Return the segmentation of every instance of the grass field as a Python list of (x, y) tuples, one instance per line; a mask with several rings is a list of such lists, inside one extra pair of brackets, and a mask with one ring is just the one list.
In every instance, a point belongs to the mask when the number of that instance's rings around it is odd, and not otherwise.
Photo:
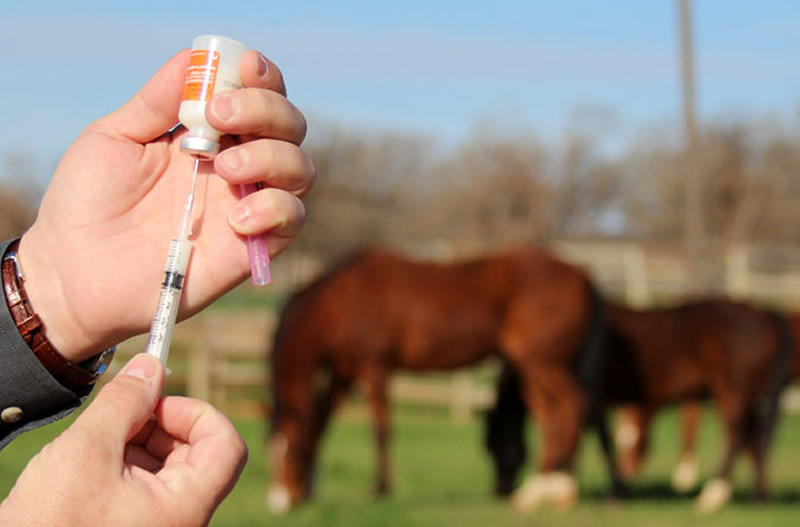
[[(640, 478), (634, 483), (632, 499), (615, 503), (607, 498), (607, 480), (594, 436), (586, 435), (578, 465), (583, 501), (574, 509), (564, 513), (544, 509), (526, 517), (511, 510), (507, 503), (493, 499), (490, 493), (491, 469), (481, 443), (481, 422), (477, 417), (465, 423), (452, 422), (444, 413), (411, 406), (395, 409), (392, 455), (394, 466), (394, 492), (390, 498), (375, 501), (370, 494), (374, 471), (372, 435), (364, 411), (354, 402), (336, 420), (324, 443), (315, 501), (282, 518), (269, 515), (263, 509), (267, 470), (262, 448), (264, 424), (250, 419), (235, 422), (250, 447), (250, 459), (241, 480), (212, 522), (214, 527), (283, 526), (461, 526), (616, 526), (796, 526), (800, 513), (800, 417), (783, 417), (770, 460), (771, 492), (768, 503), (754, 506), (749, 500), (751, 466), (743, 460), (737, 464), (735, 502), (723, 511), (707, 517), (693, 512), (691, 498), (673, 494), (666, 483), (676, 456), (676, 415), (669, 411), (656, 421), (652, 453)], [(25, 462), (66, 424), (58, 424), (23, 435), (0, 454), (0, 495), (6, 495)], [(708, 475), (721, 451), (717, 424), (713, 418), (706, 418), (701, 433), (702, 473)]]

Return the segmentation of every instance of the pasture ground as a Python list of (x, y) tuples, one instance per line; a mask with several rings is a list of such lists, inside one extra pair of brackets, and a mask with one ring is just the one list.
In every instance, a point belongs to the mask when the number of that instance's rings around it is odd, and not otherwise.
[[(250, 457), (240, 482), (212, 520), (213, 527), (286, 526), (379, 526), (420, 526), (495, 527), (533, 525), (539, 526), (624, 527), (711, 526), (796, 525), (800, 511), (800, 416), (783, 416), (770, 459), (771, 492), (767, 504), (753, 505), (749, 499), (751, 470), (744, 458), (737, 463), (735, 501), (724, 510), (708, 517), (693, 512), (691, 497), (676, 495), (668, 488), (669, 473), (677, 456), (676, 413), (669, 410), (656, 420), (651, 454), (643, 472), (633, 485), (633, 497), (623, 502), (614, 502), (607, 497), (608, 480), (594, 435), (586, 435), (578, 465), (583, 501), (569, 512), (541, 510), (531, 515), (520, 515), (490, 494), (491, 468), (483, 449), (481, 420), (477, 416), (463, 423), (455, 422), (442, 411), (408, 405), (395, 408), (392, 459), (394, 466), (394, 491), (391, 497), (376, 501), (370, 494), (374, 471), (374, 448), (368, 418), (361, 405), (355, 400), (336, 418), (323, 446), (315, 501), (282, 518), (269, 515), (263, 509), (267, 469), (262, 447), (265, 425), (255, 420), (236, 420), (236, 424), (250, 447)], [(28, 459), (70, 422), (66, 421), (23, 435), (0, 454), (0, 496), (5, 496)], [(712, 470), (721, 451), (720, 432), (716, 419), (707, 412), (700, 438), (701, 471), (704, 477)]]

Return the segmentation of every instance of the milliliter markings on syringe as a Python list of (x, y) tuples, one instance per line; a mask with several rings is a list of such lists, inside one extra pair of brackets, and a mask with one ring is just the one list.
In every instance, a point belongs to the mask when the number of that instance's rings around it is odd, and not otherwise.
[[(163, 287), (180, 292), (183, 284), (184, 275), (176, 272), (167, 270), (165, 273), (165, 278), (162, 284)], [(170, 269), (175, 267), (175, 257), (171, 254), (168, 261), (168, 268)]]
[(161, 297), (157, 309), (157, 317), (153, 327), (158, 331), (152, 331), (150, 337), (150, 343), (163, 342), (169, 328), (170, 322), (170, 315), (173, 311), (173, 303), (180, 300), (176, 297), (176, 293), (178, 296), (182, 287), (183, 276), (179, 274), (175, 274), (168, 271), (165, 274), (165, 282), (161, 285), (170, 290)]
[(166, 365), (171, 340), (178, 313), (184, 279), (186, 274), (191, 253), (191, 244), (188, 238), (190, 230), (194, 197), (199, 161), (196, 160), (191, 191), (187, 200), (179, 236), (171, 241), (158, 304), (151, 328), (150, 337), (147, 348), (147, 353), (156, 356)]

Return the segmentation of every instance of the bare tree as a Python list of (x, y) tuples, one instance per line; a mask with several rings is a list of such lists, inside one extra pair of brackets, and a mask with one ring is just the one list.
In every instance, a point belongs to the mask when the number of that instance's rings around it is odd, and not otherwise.
[[(640, 131), (634, 143), (610, 150), (603, 144), (615, 120), (613, 114), (594, 111), (574, 119), (560, 142), (546, 147), (530, 129), (484, 126), (457, 148), (443, 152), (428, 138), (411, 134), (358, 132), (331, 126), (324, 126), (307, 148), (318, 170), (318, 183), (307, 199), (308, 223), (293, 247), (327, 261), (362, 245), (381, 244), (419, 253), (483, 251), (511, 244), (538, 242), (568, 237), (607, 236), (676, 243), (683, 239), (685, 201), (683, 151), (673, 125), (662, 123)], [(792, 124), (773, 119), (718, 119), (702, 127), (698, 133), (699, 167), (707, 181), (702, 211), (708, 232), (706, 248), (717, 260), (726, 245), (747, 242), (788, 242), (800, 238), (800, 148), (800, 113)]]
[(551, 230), (550, 238), (558, 238), (582, 236), (603, 236), (613, 227), (605, 222), (613, 210), (619, 207), (619, 197), (622, 174), (618, 162), (599, 151), (597, 131), (576, 128), (568, 131), (555, 159), (550, 180), (554, 199), (549, 209)]
[(306, 200), (308, 213), (307, 222), (303, 232), (294, 245), (295, 249), (311, 253), (325, 260), (335, 259), (340, 255), (362, 246), (371, 244), (394, 245), (401, 243), (407, 231), (413, 230), (413, 209), (419, 189), (428, 186), (424, 176), (430, 171), (428, 167), (429, 149), (426, 139), (409, 135), (387, 133), (377, 134), (359, 134), (333, 126), (329, 126), (320, 131), (307, 148), (318, 172), (318, 181)]
[(39, 201), (41, 190), (36, 183), (35, 169), (36, 165), (32, 156), (24, 152), (13, 151), (5, 153), (0, 170), (0, 239), (4, 240), (22, 234), (32, 223), (35, 218), (36, 210), (36, 205)]
[(511, 244), (528, 243), (543, 236), (547, 229), (547, 198), (549, 191), (544, 179), (544, 151), (532, 135), (516, 134), (510, 136), (475, 136), (452, 154), (448, 160), (440, 165), (435, 178), (438, 187), (427, 216), (429, 225), (439, 236), (451, 239), (454, 245), (466, 246), (472, 249), (488, 249)]

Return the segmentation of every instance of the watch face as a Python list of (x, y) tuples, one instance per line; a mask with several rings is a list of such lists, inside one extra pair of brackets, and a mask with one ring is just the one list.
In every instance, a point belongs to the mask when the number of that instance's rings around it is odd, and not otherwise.
[(102, 375), (107, 370), (116, 350), (116, 347), (112, 347), (89, 359), (80, 363), (79, 366), (89, 372), (96, 379)]
[(17, 256), (17, 245), (15, 242), (8, 250), (2, 259), (3, 262), (8, 261), (13, 262), (15, 273), (17, 279), (21, 284), (24, 280)]

